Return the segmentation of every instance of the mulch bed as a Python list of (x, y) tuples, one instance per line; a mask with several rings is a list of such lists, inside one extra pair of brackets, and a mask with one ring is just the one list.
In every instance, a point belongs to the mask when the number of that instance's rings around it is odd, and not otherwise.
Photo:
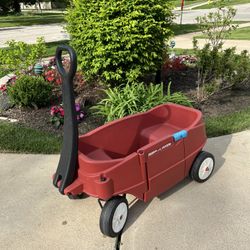
[[(218, 116), (235, 112), (241, 110), (250, 106), (250, 88), (244, 88), (231, 91), (227, 90), (216, 94), (200, 105), (196, 106), (198, 108), (202, 111), (205, 117)], [(57, 129), (50, 124), (50, 108), (43, 108), (36, 110), (29, 108), (21, 108), (15, 107), (6, 111), (0, 111), (0, 116), (4, 116), (10, 118), (18, 120), (20, 124), (36, 129), (55, 133), (59, 135), (63, 135), (63, 128)], [(177, 74), (173, 74), (168, 81), (171, 80), (171, 92), (179, 91), (182, 92), (192, 99), (195, 91), (196, 86), (195, 84), (197, 75), (194, 69), (189, 69), (191, 70), (184, 71)], [(84, 98), (86, 99), (87, 107), (84, 111), (86, 115), (83, 121), (79, 125), (79, 134), (83, 134), (103, 124), (104, 123), (104, 119), (95, 115), (94, 113), (87, 108), (98, 100), (98, 95), (95, 86), (92, 91), (90, 86), (86, 91), (86, 95)]]

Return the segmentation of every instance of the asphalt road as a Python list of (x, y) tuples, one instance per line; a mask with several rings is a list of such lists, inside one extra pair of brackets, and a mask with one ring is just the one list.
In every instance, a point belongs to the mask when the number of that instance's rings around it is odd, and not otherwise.
[[(212, 11), (215, 11), (216, 9), (202, 9), (198, 10), (188, 10), (183, 12), (183, 24), (194, 23), (196, 23), (196, 17), (201, 16), (208, 13)], [(236, 21), (250, 21), (250, 3), (246, 4), (244, 4), (235, 6), (236, 10), (237, 8), (237, 13), (234, 19)], [(177, 15), (177, 19), (176, 17), (175, 22), (180, 23), (180, 11), (175, 11), (175, 14)]]
[[(69, 36), (64, 29), (62, 24), (53, 24), (49, 25), (42, 25), (24, 26), (5, 28), (0, 28), (0, 47), (6, 47), (5, 43), (8, 41), (13, 39), (19, 41), (23, 41), (29, 43), (35, 43), (37, 37), (43, 36), (46, 42), (50, 42), (69, 39)], [(237, 14), (234, 20), (245, 21), (250, 21), (250, 4), (237, 5)], [(212, 10), (191, 10), (189, 11), (185, 11), (183, 17), (183, 23), (196, 23), (195, 18), (206, 13), (210, 12)], [(180, 21), (180, 17), (177, 16), (176, 21), (178, 24)], [(180, 15), (180, 12), (176, 11), (176, 15)]]

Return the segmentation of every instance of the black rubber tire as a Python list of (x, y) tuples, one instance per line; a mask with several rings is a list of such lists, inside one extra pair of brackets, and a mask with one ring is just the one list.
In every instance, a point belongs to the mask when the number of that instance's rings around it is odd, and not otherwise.
[[(128, 217), (128, 203), (126, 198), (122, 196), (116, 196), (106, 202), (102, 210), (99, 223), (101, 232), (105, 235), (111, 237), (117, 237), (122, 231), (126, 224)], [(123, 227), (119, 232), (114, 232), (113, 228), (112, 227), (112, 223), (113, 217), (117, 207), (122, 203), (125, 203), (127, 207), (127, 217)]]
[(85, 193), (81, 193), (76, 195), (69, 194), (67, 195), (69, 199), (75, 200), (78, 199), (83, 199), (88, 197)]
[[(213, 155), (210, 153), (205, 151), (201, 151), (198, 155), (193, 164), (190, 173), (190, 177), (194, 180), (200, 183), (202, 183), (208, 180), (211, 176), (213, 172), (215, 164), (215, 160)], [(212, 158), (213, 160), (213, 167), (212, 171), (209, 176), (205, 179), (200, 179), (199, 175), (199, 171), (202, 163), (206, 158)]]

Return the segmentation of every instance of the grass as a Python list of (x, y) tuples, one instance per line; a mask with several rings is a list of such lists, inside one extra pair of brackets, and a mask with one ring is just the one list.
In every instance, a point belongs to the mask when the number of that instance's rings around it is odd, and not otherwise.
[(0, 16), (0, 28), (10, 27), (25, 26), (35, 25), (48, 24), (59, 23), (64, 22), (64, 15), (60, 13), (40, 13), (38, 14), (28, 14), (16, 15)]
[[(185, 6), (192, 5), (192, 4), (196, 4), (204, 2), (207, 2), (204, 0), (185, 0)], [(174, 6), (177, 7), (181, 7), (181, 0), (175, 0), (171, 1)]]
[(64, 44), (65, 45), (69, 45), (69, 41), (67, 40), (62, 40), (64, 41), (60, 41), (54, 42), (46, 43), (47, 50), (45, 56), (46, 57), (54, 56), (56, 51), (57, 46), (60, 45)]
[[(46, 154), (59, 153), (62, 143), (62, 138), (52, 134), (28, 128), (22, 126), (17, 124), (13, 124), (5, 122), (0, 122), (0, 152), (30, 153), (41, 153)], [(250, 108), (227, 115), (216, 117), (210, 117), (205, 120), (207, 133), (208, 137), (220, 136), (242, 131), (250, 128)]]
[(208, 137), (212, 137), (230, 134), (237, 132), (239, 132), (250, 128), (250, 108), (247, 108), (247, 109), (227, 115), (216, 117), (212, 117), (208, 118), (205, 120)]
[[(182, 25), (174, 23), (170, 28), (173, 32), (175, 36), (191, 33), (196, 32), (200, 32), (201, 30), (200, 26), (198, 25), (200, 24), (180, 24)], [(248, 23), (248, 21), (233, 21), (233, 24), (237, 24)]]
[(8, 123), (6, 122), (0, 121), (0, 152), (4, 152), (27, 153), (42, 153), (46, 154), (59, 153), (61, 146), (62, 142), (62, 138), (59, 137), (53, 134), (48, 133), (21, 126), (22, 125)]
[[(227, 0), (225, 1), (224, 2), (224, 6), (229, 6), (241, 4), (249, 3), (249, 0)], [(211, 2), (212, 3), (204, 5), (194, 8), (195, 9), (207, 9), (216, 8), (220, 6), (218, 5), (220, 4), (216, 3), (218, 1), (213, 1), (215, 2)]]
[[(232, 32), (233, 33), (226, 38), (226, 39), (239, 40), (250, 40), (250, 27), (246, 27), (244, 28), (239, 28)], [(200, 36), (196, 36), (196, 38), (199, 38), (204, 39), (208, 37), (205, 35), (198, 35)]]
[(201, 31), (201, 29), (198, 24), (175, 24), (177, 23), (174, 24), (170, 27), (172, 31), (173, 31), (175, 36), (180, 35), (186, 34), (189, 33), (197, 32)]
[(176, 55), (195, 55), (194, 50), (192, 49), (186, 49), (178, 48), (174, 48), (173, 51)]

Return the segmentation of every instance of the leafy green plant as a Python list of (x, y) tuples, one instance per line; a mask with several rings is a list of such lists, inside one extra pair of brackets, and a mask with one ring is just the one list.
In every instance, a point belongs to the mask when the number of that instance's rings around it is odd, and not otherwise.
[(171, 102), (188, 106), (191, 106), (191, 102), (181, 93), (177, 92), (173, 94), (170, 93), (170, 83), (168, 88), (167, 95), (164, 95), (163, 84), (156, 85), (151, 83), (148, 86), (142, 83), (135, 83), (131, 84), (127, 84), (123, 87), (110, 88), (104, 91), (108, 97), (100, 101), (97, 105), (92, 108), (96, 110), (96, 113), (105, 117), (107, 121), (111, 121), (115, 119), (121, 118), (125, 116), (137, 113), (146, 111), (153, 107), (167, 102)]
[(194, 50), (197, 58), (196, 64), (198, 73), (197, 88), (197, 101), (201, 102), (205, 100), (210, 96), (219, 91), (232, 88), (239, 87), (250, 83), (250, 58), (248, 52), (244, 51), (240, 54), (236, 54), (235, 48), (230, 48), (225, 50), (221, 50), (216, 47), (212, 48), (210, 44), (206, 44), (201, 50), (197, 46)]
[(137, 0), (119, 0), (115, 1), (111, 0), (102, 0), (98, 1), (90, 0), (73, 0), (72, 4), (68, 11), (66, 18), (68, 22), (67, 29), (71, 36), (71, 44), (76, 49), (81, 67), (88, 79), (98, 77), (105, 82), (114, 86), (123, 83), (136, 81), (146, 73), (154, 72), (159, 69), (162, 62), (165, 41), (170, 37), (172, 33), (169, 27), (172, 21), (171, 5), (168, 1), (162, 0), (153, 0), (149, 1)]
[(35, 76), (23, 75), (16, 80), (15, 84), (12, 85), (7, 88), (7, 92), (12, 101), (17, 105), (26, 106), (40, 107), (45, 106), (50, 102), (52, 95), (52, 87), (49, 83), (45, 82), (44, 78)]
[(233, 88), (242, 86), (243, 85), (249, 85), (250, 81), (250, 57), (248, 51), (244, 50), (246, 51), (242, 51), (240, 55), (235, 54), (235, 58), (233, 61), (234, 67), (231, 73), (228, 77), (230, 81), (232, 84)]
[(0, 71), (5, 71), (12, 72), (18, 74), (29, 69), (29, 67), (33, 67), (38, 60), (39, 60), (45, 55), (46, 51), (46, 47), (45, 42), (43, 38), (38, 38), (36, 44), (31, 45), (24, 42), (18, 42), (13, 40), (6, 43), (8, 47), (9, 48), (6, 48), (0, 49)]

